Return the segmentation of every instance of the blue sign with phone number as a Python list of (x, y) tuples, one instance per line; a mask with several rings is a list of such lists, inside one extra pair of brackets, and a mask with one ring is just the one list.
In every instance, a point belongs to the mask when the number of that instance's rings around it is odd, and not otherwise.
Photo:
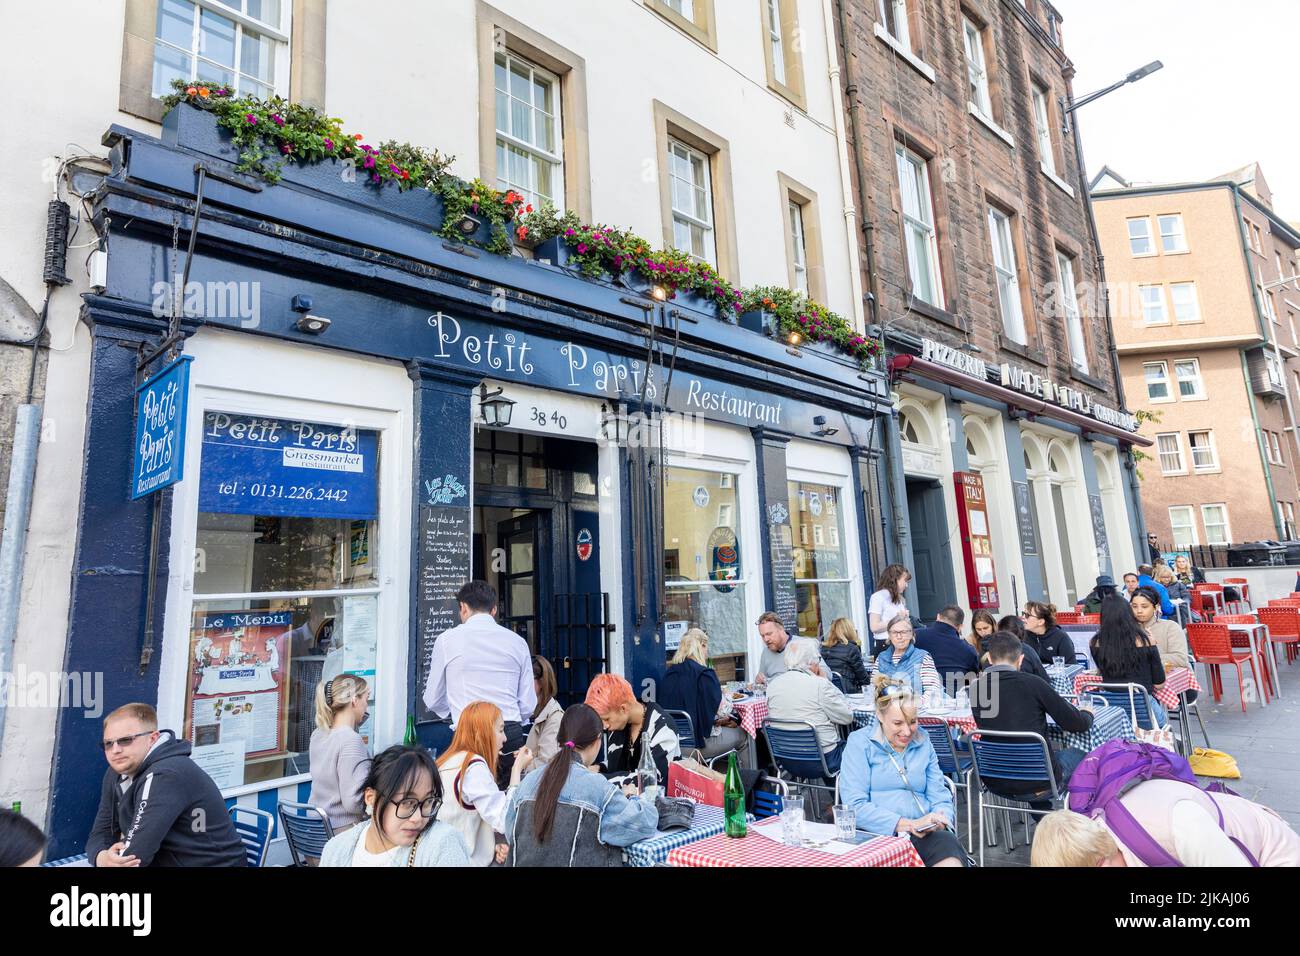
[(216, 513), (368, 520), (377, 517), (378, 498), (377, 477), (378, 433), (373, 430), (360, 430), (344, 426), (216, 412), (205, 413), (200, 476), (200, 510)]

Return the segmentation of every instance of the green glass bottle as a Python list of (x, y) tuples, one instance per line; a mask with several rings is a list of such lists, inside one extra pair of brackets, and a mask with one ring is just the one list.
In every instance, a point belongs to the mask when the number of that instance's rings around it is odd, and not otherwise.
[(403, 742), (404, 746), (412, 746), (418, 744), (418, 737), (416, 733), (414, 715), (408, 714)]
[(14, 801), (12, 805), (12, 811), (16, 814), (21, 815), (22, 811), (22, 805), (21, 801)]
[(733, 750), (728, 759), (728, 767), (724, 783), (724, 798), (725, 832), (728, 837), (746, 837), (747, 830), (744, 787), (739, 770), (736, 754)]

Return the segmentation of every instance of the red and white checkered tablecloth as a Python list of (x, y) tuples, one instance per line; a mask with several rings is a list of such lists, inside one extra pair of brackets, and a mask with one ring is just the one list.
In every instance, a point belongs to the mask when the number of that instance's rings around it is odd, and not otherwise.
[(673, 849), (668, 856), (669, 865), (680, 867), (914, 867), (924, 866), (920, 857), (907, 837), (879, 837), (843, 854), (832, 854), (813, 849), (788, 846), (750, 831), (744, 838), (731, 838), (723, 834)]
[(757, 696), (743, 701), (734, 702), (734, 713), (739, 724), (750, 736), (756, 738), (759, 730), (768, 714), (766, 696)]
[[(1166, 681), (1154, 695), (1161, 704), (1170, 709), (1178, 707), (1180, 694), (1188, 690), (1201, 690), (1200, 686), (1193, 671), (1187, 668), (1174, 668), (1166, 671)], [(1081, 693), (1103, 682), (1098, 674), (1085, 673), (1075, 677), (1075, 693)]]

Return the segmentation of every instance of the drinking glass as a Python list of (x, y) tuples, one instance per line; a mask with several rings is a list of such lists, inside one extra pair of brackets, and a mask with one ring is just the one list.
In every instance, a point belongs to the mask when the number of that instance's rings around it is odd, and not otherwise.
[(835, 825), (838, 832), (838, 838), (842, 841), (852, 843), (856, 837), (856, 815), (851, 807), (841, 804), (836, 804), (833, 808), (833, 813)]
[(783, 843), (788, 846), (800, 846), (802, 842), (805, 814), (803, 800), (796, 798), (793, 802), (786, 806), (781, 813), (782, 839)]
[(1066, 664), (1066, 658), (1062, 656), (1057, 656), (1052, 658), (1053, 665), (1055, 673), (1059, 675), (1064, 675)]

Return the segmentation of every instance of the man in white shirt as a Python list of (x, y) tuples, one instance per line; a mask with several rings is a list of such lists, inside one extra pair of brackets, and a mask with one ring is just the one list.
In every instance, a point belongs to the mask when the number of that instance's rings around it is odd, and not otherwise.
[(474, 701), (487, 701), (501, 709), (507, 740), (497, 767), (498, 784), (504, 789), (514, 762), (514, 753), (525, 743), (524, 720), (531, 721), (536, 702), (530, 650), (524, 639), (496, 622), (497, 596), (495, 589), (485, 581), (469, 581), (457, 593), (461, 624), (446, 631), (435, 642), (423, 699), (426, 707), (438, 715), (449, 715), (453, 729), (462, 710)]

